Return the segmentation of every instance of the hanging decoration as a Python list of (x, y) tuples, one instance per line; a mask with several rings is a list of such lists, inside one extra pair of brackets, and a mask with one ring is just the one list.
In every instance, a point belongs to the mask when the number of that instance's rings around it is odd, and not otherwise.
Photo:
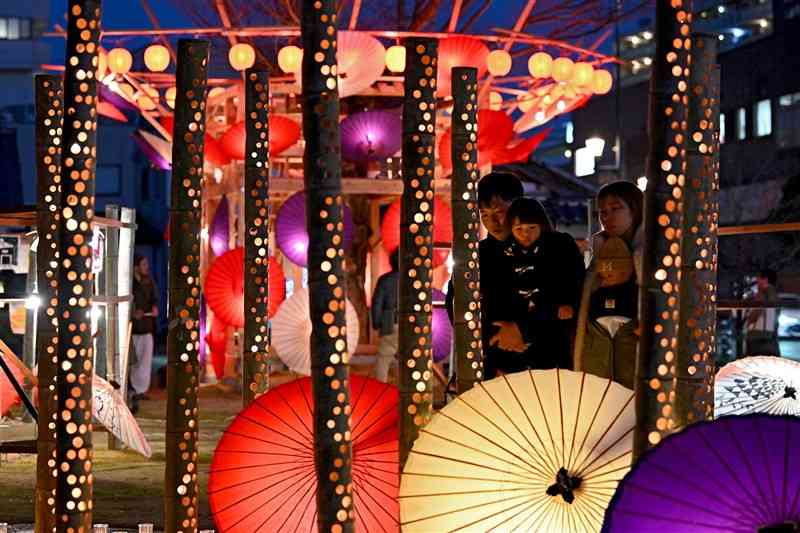
[[(544, 533), (580, 533), (597, 531), (601, 528), (603, 510), (612, 496), (614, 487), (630, 468), (632, 453), (632, 435), (635, 419), (633, 391), (607, 379), (579, 372), (554, 369), (519, 372), (492, 379), (463, 393), (435, 414), (415, 443), (403, 471), (400, 492), (401, 525), (404, 532), (456, 531), (534, 531)], [(635, 528), (625, 531), (648, 531)]]
[[(244, 251), (243, 247), (237, 247), (216, 258), (211, 265), (207, 275), (204, 287), (204, 294), (210, 308), (214, 313), (215, 318), (234, 328), (241, 328), (244, 324)], [(285, 277), (280, 264), (271, 256), (269, 262), (269, 317), (273, 316), (285, 297)]]
[[(453, 238), (452, 229), (452, 213), (448, 203), (434, 196), (433, 205), (433, 241), (447, 247), (434, 250), (433, 257), (433, 266), (436, 267), (445, 264)], [(401, 200), (399, 199), (390, 205), (384, 215), (381, 225), (381, 236), (384, 249), (388, 255), (398, 248), (400, 241), (400, 230)]]
[[(314, 400), (310, 378), (301, 378), (273, 388), (240, 413), (226, 430), (215, 450), (210, 469), (208, 491), (211, 511), (217, 530), (232, 533), (273, 533), (289, 526), (295, 531), (316, 531), (317, 485), (314, 473), (313, 405)], [(347, 503), (355, 503), (355, 531), (399, 533), (398, 484), (398, 392), (396, 387), (375, 380), (354, 375), (349, 381), (352, 406), (350, 437), (352, 444), (353, 493)]]
[[(287, 117), (280, 115), (269, 115), (269, 152), (272, 157), (279, 155), (292, 146), (300, 139), (301, 132), (299, 124)], [(243, 160), (245, 155), (246, 127), (244, 122), (238, 122), (229, 128), (220, 139), (223, 148), (231, 159)]]
[(210, 225), (209, 232), (209, 244), (215, 257), (221, 256), (230, 249), (230, 237), (229, 233), (230, 219), (229, 204), (226, 195), (223, 195), (218, 204)]
[(381, 160), (394, 156), (401, 149), (401, 119), (398, 114), (387, 111), (377, 110), (356, 113), (345, 118), (340, 124), (342, 141), (342, 157), (354, 162), (361, 162)]
[[(282, 204), (275, 221), (275, 231), (277, 246), (286, 257), (297, 266), (303, 267), (307, 266), (307, 255), (309, 243), (309, 238), (306, 226), (306, 196), (304, 192), (298, 192), (291, 196)], [(352, 242), (355, 229), (352, 214), (346, 204), (343, 208), (343, 238), (342, 249), (347, 250)]]
[[(278, 356), (291, 371), (304, 375), (311, 375), (311, 354), (309, 340), (312, 326), (309, 316), (309, 300), (307, 287), (295, 290), (291, 297), (280, 305), (272, 321), (272, 345)], [(346, 333), (348, 346), (357, 347), (359, 338), (359, 321), (357, 312), (349, 300), (346, 300)]]
[(800, 521), (798, 498), (800, 491), (800, 457), (797, 451), (797, 441), (800, 436), (800, 418), (759, 415), (724, 417), (711, 422), (699, 422), (667, 437), (657, 446), (643, 455), (621, 482), (605, 514), (604, 533), (663, 531), (684, 533), (793, 532)]

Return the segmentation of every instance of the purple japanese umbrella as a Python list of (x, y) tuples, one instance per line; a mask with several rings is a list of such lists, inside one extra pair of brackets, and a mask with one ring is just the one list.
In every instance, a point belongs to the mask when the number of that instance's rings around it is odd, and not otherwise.
[(341, 122), (341, 138), (342, 154), (345, 159), (355, 162), (361, 162), (384, 159), (393, 155), (401, 148), (401, 132), (402, 124), (400, 115), (386, 111), (376, 110), (357, 113), (349, 116)]
[(200, 300), (199, 323), (199, 352), (198, 352), (201, 368), (205, 367), (207, 348), (206, 340), (207, 328), (207, 313), (205, 297), (201, 294)]
[(139, 109), (137, 105), (129, 101), (109, 88), (108, 86), (103, 83), (98, 84), (99, 95), (100, 99), (111, 104), (119, 110), (138, 113)]
[(800, 418), (759, 414), (752, 415), (723, 417), (711, 422), (696, 423), (670, 436), (652, 450), (644, 454), (622, 481), (606, 512), (603, 533), (740, 533), (798, 531), (784, 524), (800, 522)]
[[(437, 307), (433, 309), (432, 326), (432, 341), (434, 361), (438, 363), (444, 360), (449, 356), (451, 349), (452, 331), (452, 327), (448, 318), (446, 309)], [(443, 292), (436, 289), (432, 289), (433, 302), (442, 302), (446, 299)]]
[[(303, 267), (307, 266), (307, 255), (309, 240), (306, 225), (306, 217), (305, 210), (306, 202), (305, 193), (301, 191), (288, 198), (281, 207), (276, 219), (276, 237), (277, 245), (284, 255), (294, 264)], [(347, 249), (352, 241), (354, 232), (354, 225), (350, 209), (344, 205), (344, 236), (343, 249)]]
[(153, 143), (153, 141), (156, 137), (143, 131), (139, 131), (132, 134), (132, 138), (136, 144), (155, 168), (162, 170), (171, 170), (171, 163), (156, 147)]
[(227, 196), (223, 195), (212, 220), (209, 232), (209, 244), (215, 256), (219, 257), (229, 250), (229, 206)]

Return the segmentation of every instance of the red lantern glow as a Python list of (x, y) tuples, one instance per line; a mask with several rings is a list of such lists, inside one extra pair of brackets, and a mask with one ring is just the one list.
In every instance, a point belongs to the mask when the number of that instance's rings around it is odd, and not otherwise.
[[(300, 124), (284, 116), (278, 115), (269, 115), (269, 130), (270, 156), (276, 156), (295, 144), (300, 138)], [(223, 148), (230, 158), (237, 160), (243, 160), (245, 155), (245, 139), (246, 131), (244, 122), (239, 122), (228, 129), (220, 139)]]

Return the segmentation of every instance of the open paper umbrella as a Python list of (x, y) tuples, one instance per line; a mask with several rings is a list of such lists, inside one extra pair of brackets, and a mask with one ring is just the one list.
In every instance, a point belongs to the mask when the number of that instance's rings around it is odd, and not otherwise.
[(228, 339), (227, 332), (227, 325), (215, 316), (212, 320), (206, 340), (210, 354), (212, 367), (214, 368), (215, 375), (218, 380), (224, 377), (226, 352)]
[(112, 104), (108, 102), (102, 100), (98, 100), (97, 105), (97, 111), (99, 115), (121, 122), (128, 122), (128, 118), (118, 109)]
[(208, 318), (207, 307), (205, 297), (201, 294), (200, 302), (199, 321), (199, 347), (198, 354), (201, 367), (206, 364), (207, 347), (206, 336), (208, 332)]
[(215, 256), (220, 256), (229, 250), (229, 206), (227, 198), (224, 194), (218, 205), (211, 223), (209, 233), (209, 244)]
[[(316, 479), (314, 463), (313, 414), (313, 398), (310, 378), (302, 378), (273, 388), (240, 413), (224, 433), (214, 453), (208, 483), (209, 503), (218, 530), (230, 533), (270, 533), (280, 531), (316, 531)], [(398, 531), (398, 392), (396, 387), (368, 378), (351, 375), (350, 384), (352, 412), (351, 416), (353, 461), (352, 466), (354, 505), (357, 531), (376, 533)]]
[(603, 512), (618, 482), (630, 468), (635, 420), (633, 392), (610, 380), (579, 372), (554, 369), (527, 371), (507, 375), (482, 383), (457, 397), (436, 414), (422, 430), (409, 456), (402, 475), (400, 494), (401, 525), (404, 532), (463, 531), (528, 531), (540, 533), (593, 532), (601, 528)]
[(388, 111), (376, 110), (357, 113), (349, 116), (341, 122), (341, 131), (342, 153), (344, 158), (354, 162), (361, 162), (385, 159), (395, 154), (401, 147), (401, 133), (402, 123), (399, 115)]
[[(304, 192), (298, 192), (287, 199), (281, 206), (276, 219), (275, 228), (277, 245), (286, 257), (294, 264), (303, 267), (307, 266), (307, 253), (309, 242), (306, 224), (306, 198)], [(344, 209), (344, 231), (343, 248), (347, 251), (352, 241), (355, 230), (351, 210), (345, 204)]]
[(752, 533), (760, 531), (790, 532), (798, 529), (766, 529), (773, 526), (800, 521), (800, 449), (797, 445), (800, 434), (800, 418), (757, 414), (722, 418), (713, 421), (693, 424), (682, 431), (671, 435), (641, 457), (623, 480), (606, 513), (603, 531), (610, 533)]
[(728, 364), (719, 371), (715, 379), (715, 416), (735, 415), (759, 413), (800, 416), (800, 363), (780, 357), (766, 356), (757, 356), (740, 359)]
[[(432, 338), (433, 356), (435, 362), (441, 362), (449, 356), (451, 350), (452, 334), (452, 326), (447, 315), (446, 309), (437, 307), (433, 311), (432, 324), (431, 328)], [(436, 289), (432, 289), (432, 297), (434, 302), (442, 302), (446, 299), (444, 293)]]
[(451, 95), (451, 75), (452, 68), (457, 66), (474, 67), (478, 69), (478, 79), (480, 79), (487, 70), (487, 58), (490, 51), (481, 40), (463, 36), (455, 36), (439, 40), (438, 49), (438, 70), (436, 95), (440, 97), (446, 97)]
[(144, 456), (149, 458), (151, 454), (151, 447), (136, 421), (127, 406), (125, 400), (117, 389), (104, 379), (94, 373), (92, 383), (93, 400), (92, 409), (94, 418), (127, 446)]
[[(269, 115), (269, 156), (276, 156), (295, 144), (300, 138), (300, 125), (290, 118), (280, 115)], [(244, 122), (238, 122), (229, 128), (222, 136), (219, 141), (223, 149), (230, 159), (243, 160), (245, 153), (246, 127)]]
[[(310, 317), (308, 288), (296, 290), (293, 295), (280, 306), (271, 323), (271, 334), (272, 344), (278, 356), (291, 371), (310, 376), (311, 370), (310, 336), (312, 327)], [(351, 303), (346, 301), (346, 321), (348, 350), (352, 354), (357, 346), (359, 337), (359, 326), (358, 315)]]
[[(381, 223), (381, 234), (384, 250), (389, 254), (400, 246), (400, 228), (401, 202), (399, 198), (390, 205), (385, 214)], [(433, 234), (434, 244), (439, 243), (449, 245), (452, 241), (452, 213), (449, 205), (438, 197), (434, 197), (434, 221)], [(449, 250), (436, 250), (433, 256), (434, 267), (445, 263)]]
[(338, 36), (337, 62), (339, 93), (341, 98), (357, 94), (367, 89), (382, 75), (384, 70), (385, 50), (382, 44), (374, 37), (364, 32), (348, 31), (339, 31)]
[[(0, 368), (0, 417), (4, 416), (11, 408), (20, 403), (20, 399), (14, 387), (4, 371)], [(22, 385), (24, 377), (23, 373), (12, 364), (8, 364), (12, 374), (19, 384)], [(4, 357), (1, 353), (0, 357)]]
[(171, 170), (171, 144), (160, 137), (143, 130), (139, 130), (132, 135), (133, 140), (142, 151), (154, 167), (161, 170)]
[[(238, 328), (244, 327), (244, 250), (241, 246), (226, 253), (215, 259), (210, 268), (205, 281), (204, 292), (207, 301), (216, 318), (228, 325)], [(273, 316), (278, 307), (285, 297), (285, 280), (281, 266), (274, 258), (270, 257), (269, 262), (269, 316)]]

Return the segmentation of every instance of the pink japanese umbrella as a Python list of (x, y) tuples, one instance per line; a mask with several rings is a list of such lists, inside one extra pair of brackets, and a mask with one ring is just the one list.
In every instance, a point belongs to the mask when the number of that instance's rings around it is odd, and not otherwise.
[[(307, 253), (309, 242), (306, 224), (306, 198), (304, 192), (298, 192), (287, 199), (282, 205), (276, 219), (275, 228), (277, 245), (286, 257), (294, 264), (303, 267), (307, 266)], [(350, 209), (345, 204), (344, 209), (344, 232), (343, 247), (346, 251), (352, 242), (354, 231), (354, 225)]]
[[(227, 325), (239, 328), (244, 327), (244, 251), (243, 247), (238, 247), (215, 259), (207, 275), (204, 288), (204, 295), (215, 317)], [(269, 316), (274, 315), (278, 307), (285, 297), (285, 281), (284, 274), (280, 265), (272, 256), (269, 260)]]
[[(399, 247), (400, 239), (401, 200), (398, 199), (388, 207), (381, 224), (381, 234), (384, 250), (389, 254)], [(434, 200), (433, 236), (434, 244), (441, 243), (449, 246), (452, 242), (452, 213), (449, 205), (437, 196)], [(444, 264), (450, 251), (441, 249), (435, 251), (433, 255), (433, 265), (438, 266)]]
[[(438, 363), (446, 359), (449, 355), (451, 350), (452, 332), (452, 327), (448, 318), (446, 309), (437, 307), (433, 309), (432, 326), (432, 344), (434, 361)], [(436, 289), (432, 289), (433, 302), (442, 302), (446, 299), (444, 293)]]
[(342, 156), (346, 159), (355, 162), (361, 162), (379, 160), (390, 157), (401, 149), (401, 135), (402, 123), (399, 115), (388, 111), (376, 110), (360, 112), (349, 116), (340, 123), (341, 134)]
[[(316, 479), (314, 463), (313, 412), (314, 399), (311, 390), (311, 378), (302, 378), (273, 388), (241, 412), (226, 430), (215, 450), (210, 470), (208, 489), (210, 508), (218, 530), (230, 533), (269, 533), (281, 531), (316, 531)], [(397, 498), (399, 482), (398, 447), (398, 391), (396, 387), (368, 378), (350, 375), (351, 428), (353, 457), (352, 470), (356, 532), (399, 532), (399, 508)]]
[(758, 414), (723, 417), (711, 422), (694, 423), (679, 433), (672, 434), (651, 450), (642, 455), (622, 481), (605, 513), (604, 533), (723, 533), (786, 532), (797, 531), (800, 513), (800, 419), (795, 417)]

